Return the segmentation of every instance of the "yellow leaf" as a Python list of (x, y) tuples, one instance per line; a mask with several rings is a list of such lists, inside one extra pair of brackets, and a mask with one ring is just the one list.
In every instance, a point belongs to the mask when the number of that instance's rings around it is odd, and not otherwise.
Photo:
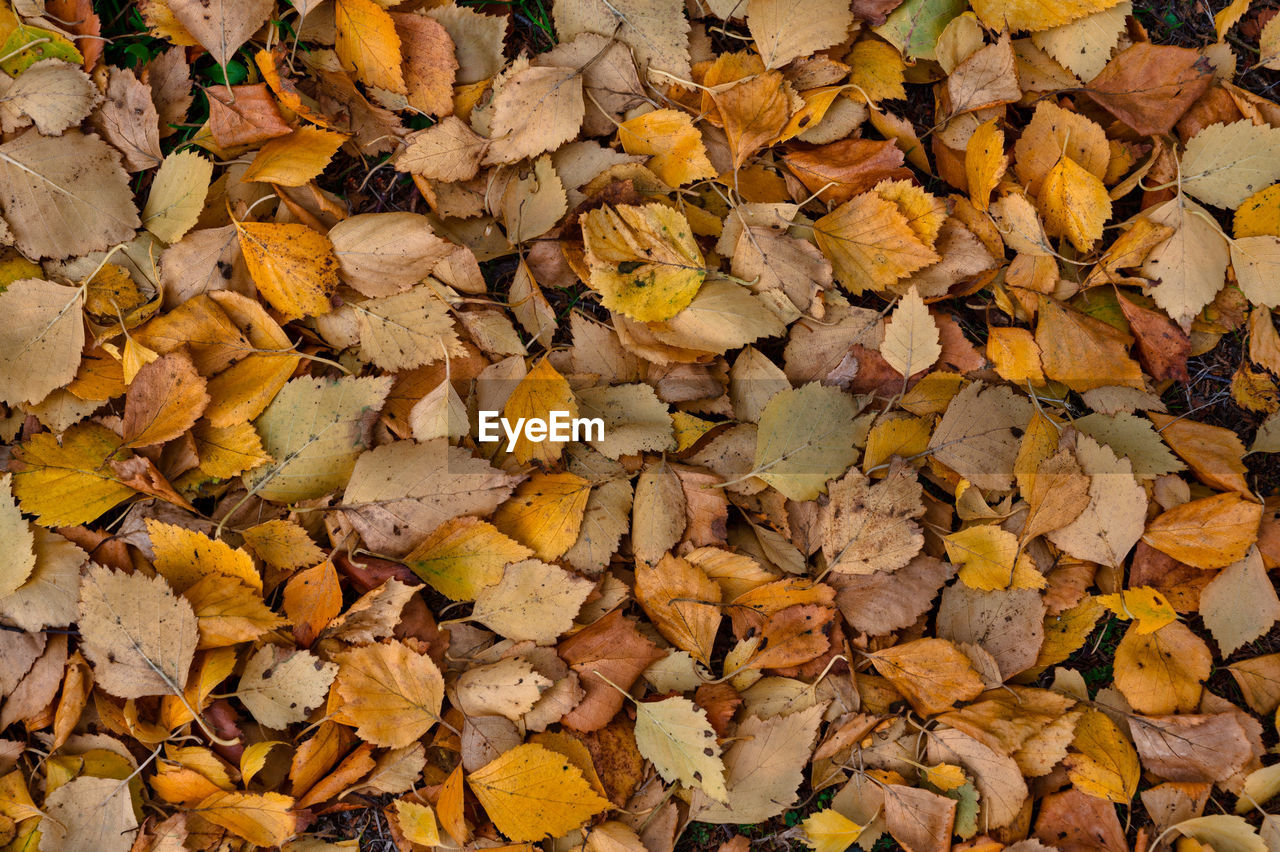
[(693, 446), (705, 435), (719, 424), (714, 421), (706, 420), (682, 411), (677, 411), (670, 414), (676, 445), (676, 451), (681, 452)]
[(262, 448), (260, 436), (249, 423), (245, 422), (224, 428), (215, 427), (203, 420), (197, 422), (191, 433), (200, 462), (200, 470), (207, 475), (216, 479), (227, 479), (252, 469), (271, 460)]
[(1114, 684), (1136, 712), (1151, 715), (1193, 712), (1199, 705), (1202, 690), (1201, 685), (1211, 672), (1212, 656), (1207, 644), (1180, 622), (1174, 621), (1149, 634), (1140, 634), (1137, 624), (1132, 624), (1116, 649), (1114, 663)]
[(255, 640), (269, 631), (285, 626), (288, 622), (267, 607), (261, 595), (261, 590), (223, 575), (213, 574), (205, 576), (183, 592), (195, 612), (200, 635), (198, 649), (224, 647)]
[(846, 290), (857, 296), (867, 289), (879, 291), (886, 289), (902, 278), (938, 260), (938, 255), (923, 242), (897, 204), (874, 193), (864, 193), (841, 205), (815, 223), (814, 234), (818, 247), (832, 263), (836, 278)]
[(867, 655), (879, 673), (894, 685), (920, 714), (930, 716), (952, 709), (957, 701), (969, 701), (983, 692), (983, 680), (973, 668), (968, 658), (951, 641), (935, 638), (924, 638), (901, 644)]
[(635, 597), (662, 635), (679, 648), (690, 653), (697, 660), (705, 665), (709, 664), (716, 634), (722, 619), (720, 604), (722, 590), (701, 568), (686, 560), (668, 553), (653, 565), (641, 561), (636, 566)]
[(872, 192), (881, 198), (895, 204), (900, 212), (906, 219), (909, 227), (926, 246), (933, 246), (948, 215), (947, 204), (941, 199), (929, 193), (910, 180), (884, 180), (875, 185)]
[[(545, 356), (512, 391), (503, 408), (503, 417), (512, 423), (517, 423), (520, 419), (549, 421), (552, 412), (564, 412), (571, 418), (577, 416), (578, 408), (573, 392), (568, 383)], [(567, 441), (531, 440), (522, 428), (513, 451), (517, 463), (524, 464), (534, 460), (544, 465), (559, 459)]]
[(1233, 231), (1236, 238), (1240, 239), (1257, 236), (1271, 236), (1280, 237), (1280, 182), (1258, 191), (1245, 200), (1235, 211), (1233, 223)]
[(339, 700), (335, 720), (356, 727), (360, 738), (378, 746), (397, 748), (409, 745), (424, 735), (439, 720), (444, 694), (444, 678), (430, 657), (416, 652), (399, 640), (353, 648), (339, 656), (340, 667), (332, 689)]
[(342, 134), (321, 129), (303, 126), (287, 136), (271, 140), (263, 145), (243, 175), (242, 180), (276, 184), (286, 186), (303, 186), (322, 172), (347, 137)]
[(603, 306), (637, 320), (650, 322), (670, 319), (690, 304), (705, 278), (704, 261), (685, 216), (668, 207), (657, 203), (641, 206), (622, 205), (591, 210), (584, 215), (582, 225), (591, 288), (601, 293)]
[(716, 172), (708, 158), (701, 134), (688, 114), (674, 109), (661, 109), (642, 114), (623, 123), (618, 128), (618, 138), (627, 154), (651, 156), (646, 164), (667, 186), (678, 187), (696, 181), (716, 177)]
[(251, 744), (243, 751), (239, 763), (242, 781), (247, 786), (252, 779), (265, 765), (270, 752), (278, 746), (288, 747), (288, 743), (276, 740), (268, 740)]
[(1079, 251), (1087, 252), (1102, 235), (1104, 224), (1111, 216), (1111, 201), (1105, 186), (1097, 176), (1086, 170), (1070, 158), (1063, 156), (1044, 179), (1038, 199), (1046, 231), (1050, 236), (1066, 236)]
[(1075, 787), (1086, 794), (1121, 804), (1128, 803), (1136, 793), (1141, 776), (1141, 768), (1136, 750), (1124, 733), (1102, 712), (1088, 708), (1077, 724), (1072, 745), (1077, 752), (1067, 757), (1068, 775)]
[(493, 517), (494, 527), (530, 548), (539, 559), (550, 560), (560, 558), (577, 540), (590, 490), (590, 482), (572, 473), (536, 473), (519, 486), (513, 496), (499, 507)]
[(868, 433), (862, 466), (863, 471), (873, 476), (883, 476), (883, 468), (892, 456), (910, 458), (926, 451), (934, 424), (930, 419), (922, 417), (900, 417), (879, 421)]
[(395, 802), (396, 822), (402, 834), (413, 844), (434, 847), (440, 844), (439, 830), (434, 811), (427, 805), (402, 799)]
[(504, 566), (533, 556), (533, 551), (505, 535), (491, 524), (471, 516), (464, 516), (446, 522), (435, 529), (404, 561), (418, 576), (450, 599), (460, 601), (473, 600), (484, 588), (498, 584), (502, 580)]
[(1252, 0), (1234, 0), (1229, 5), (1217, 12), (1214, 16), (1215, 31), (1219, 42), (1224, 41), (1227, 33), (1244, 15), (1249, 9)]
[(1004, 150), (1005, 136), (998, 126), (998, 119), (992, 119), (978, 127), (968, 142), (965, 154), (965, 171), (971, 200), (976, 208), (985, 211), (988, 206), (991, 193), (1007, 169), (1007, 158)]
[(964, 785), (968, 780), (963, 769), (959, 766), (943, 763), (925, 768), (925, 776), (927, 783), (941, 791), (953, 790)]
[(1163, 594), (1149, 586), (1142, 586), (1117, 593), (1095, 596), (1098, 602), (1121, 618), (1135, 621), (1138, 633), (1145, 634), (1153, 632), (1177, 619), (1177, 613)]
[(192, 811), (201, 817), (258, 846), (269, 847), (280, 846), (297, 832), (297, 817), (292, 811), (294, 800), (288, 796), (271, 792), (260, 794), (233, 792), (221, 792), (210, 796), (198, 804)]
[(1041, 363), (1040, 350), (1030, 330), (1014, 327), (1002, 327), (994, 326), (988, 329), (987, 356), (992, 362), (998, 375), (1006, 380), (1019, 385), (1043, 386), (1046, 382)]
[(1083, 644), (1086, 638), (1092, 631), (1105, 609), (1091, 597), (1086, 597), (1083, 601), (1072, 608), (1058, 615), (1045, 617), (1045, 640), (1039, 652), (1034, 671), (1041, 671), (1049, 666), (1066, 660)]
[(277, 571), (286, 572), (315, 565), (324, 560), (324, 553), (314, 542), (308, 533), (294, 521), (283, 519), (273, 519), (243, 530), (242, 535), (246, 546), (258, 559)]
[(199, 532), (147, 518), (145, 523), (154, 554), (153, 562), (156, 570), (179, 593), (184, 592), (205, 577), (211, 575), (238, 580), (261, 594), (262, 581), (250, 555), (242, 549), (233, 548), (222, 540), (213, 539)]
[(167, 155), (154, 176), (142, 217), (144, 227), (166, 243), (175, 243), (196, 224), (205, 202), (212, 175), (213, 163), (193, 151), (187, 150)]
[(407, 91), (402, 69), (401, 42), (390, 14), (373, 0), (338, 0), (335, 5), (334, 18), (336, 29), (335, 49), (341, 64), (367, 85), (403, 94)]
[(49, 433), (39, 433), (13, 449), (13, 458), (18, 464), (13, 474), (12, 489), (24, 512), (35, 515), (40, 524), (51, 527), (87, 523), (134, 494), (134, 490), (120, 482), (107, 464), (110, 459), (123, 457), (118, 451), (121, 440), (115, 433), (97, 423), (85, 422), (71, 427), (59, 437)]
[(901, 53), (891, 45), (876, 38), (863, 38), (857, 42), (845, 60), (851, 67), (850, 82), (858, 87), (850, 94), (857, 100), (868, 98), (874, 102), (887, 99), (902, 99), (906, 97), (905, 83), (905, 66)]
[(988, 28), (997, 32), (1025, 30), (1035, 32), (1063, 25), (1114, 6), (1119, 0), (1038, 0), (980, 0), (972, 4), (977, 15)]
[(1239, 493), (1224, 493), (1178, 505), (1151, 521), (1142, 537), (1147, 544), (1179, 561), (1205, 570), (1225, 567), (1242, 559), (1257, 539), (1263, 509), (1262, 505), (1243, 499)]
[(235, 222), (247, 268), (263, 297), (287, 320), (328, 313), (332, 308), (329, 299), (338, 286), (338, 261), (326, 236), (304, 225)]
[(584, 778), (581, 771), (557, 753), (538, 745), (526, 743), (508, 751), (467, 777), (467, 783), (498, 830), (514, 842), (536, 842), (548, 837), (560, 837), (579, 827), (587, 820), (611, 807), (610, 802), (598, 795)]
[(833, 809), (828, 808), (812, 814), (802, 822), (806, 845), (817, 852), (843, 852), (858, 839), (865, 827), (854, 822)]
[(988, 591), (1010, 588), (1041, 587), (1045, 580), (1029, 562), (1029, 557), (1020, 553), (1017, 536), (995, 525), (979, 525), (945, 536), (944, 541), (949, 559), (960, 567), (958, 575), (962, 582), (973, 588)]

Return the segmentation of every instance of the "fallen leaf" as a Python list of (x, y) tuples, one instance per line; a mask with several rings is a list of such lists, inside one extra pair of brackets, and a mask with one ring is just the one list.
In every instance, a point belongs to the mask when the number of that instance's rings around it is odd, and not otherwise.
[(563, 757), (539, 745), (523, 743), (467, 776), (467, 782), (480, 804), (501, 832), (514, 842), (538, 841), (548, 836), (559, 836), (579, 827), (585, 821), (610, 807), (610, 803), (594, 792), (583, 778), (581, 770), (567, 763)]
[(94, 564), (85, 574), (81, 586), (79, 613), (84, 653), (93, 664), (96, 680), (107, 691), (122, 698), (181, 693), (196, 648), (197, 624), (190, 604), (176, 596), (162, 578), (115, 572)]
[(679, 213), (661, 205), (652, 204), (638, 207), (627, 205), (588, 211), (582, 221), (592, 288), (601, 294), (605, 306), (638, 320), (655, 321), (670, 319), (690, 304), (705, 278), (704, 260), (686, 220)]
[(338, 698), (338, 721), (356, 727), (358, 735), (367, 741), (384, 747), (397, 748), (410, 744), (425, 734), (441, 719), (444, 685), (442, 675), (429, 657), (413, 650), (403, 642), (394, 641), (354, 648), (341, 655), (333, 689)]

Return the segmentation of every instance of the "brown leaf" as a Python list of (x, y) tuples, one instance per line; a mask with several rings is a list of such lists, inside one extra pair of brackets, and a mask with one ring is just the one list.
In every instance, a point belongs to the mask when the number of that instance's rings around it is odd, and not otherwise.
[(624, 616), (621, 609), (616, 609), (560, 643), (556, 651), (578, 675), (585, 692), (583, 699), (561, 720), (563, 724), (575, 730), (587, 732), (600, 730), (606, 726), (623, 706), (624, 696), (617, 689), (629, 690), (646, 667), (665, 656), (664, 652), (640, 633), (634, 620)]
[(1142, 135), (1155, 135), (1168, 133), (1186, 111), (1209, 87), (1213, 79), (1213, 67), (1199, 52), (1192, 49), (1138, 42), (1116, 56), (1086, 88), (1085, 92), (1102, 107)]
[(840, 203), (869, 190), (882, 180), (895, 180), (910, 177), (910, 172), (903, 168), (904, 154), (892, 141), (848, 139), (804, 151), (798, 151), (785, 155), (783, 159), (786, 166), (804, 186), (824, 201)]

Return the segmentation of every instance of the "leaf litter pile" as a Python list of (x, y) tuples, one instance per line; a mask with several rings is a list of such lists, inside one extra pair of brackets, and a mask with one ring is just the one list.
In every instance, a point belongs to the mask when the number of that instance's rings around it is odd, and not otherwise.
[[(572, 0), (477, 7), (424, 0), (144, 0), (108, 14), (85, 0), (21, 0), (0, 14), (0, 559), (0, 843), (40, 852), (357, 848), (343, 813), (373, 813), (380, 847), (670, 852), (691, 823), (748, 826), (788, 815), (779, 839), (830, 852), (858, 848), (1265, 852), (1280, 849), (1277, 743), (1280, 519), (1255, 470), (1280, 448), (1280, 106), (1241, 84), (1280, 69), (1280, 15), (1237, 0), (1215, 17), (1217, 41), (1196, 49), (1152, 43), (1126, 0)], [(1221, 393), (1238, 416), (1215, 424), (1193, 399), (1188, 363), (1231, 360)], [(562, 416), (604, 427), (562, 440), (515, 426), (484, 437), (481, 411), (526, 425)], [(527, 50), (512, 25), (537, 14), (549, 50)], [(111, 35), (126, 12), (138, 25), (127, 51)]]

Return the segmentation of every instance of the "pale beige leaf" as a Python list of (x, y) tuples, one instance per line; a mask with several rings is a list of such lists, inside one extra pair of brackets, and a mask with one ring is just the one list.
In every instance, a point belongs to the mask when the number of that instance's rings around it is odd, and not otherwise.
[(349, 217), (336, 224), (328, 234), (340, 266), (340, 275), (345, 282), (368, 297), (388, 297), (423, 281), (431, 270), (454, 249), (450, 244), (436, 235), (426, 216), (405, 212), (361, 214)]
[(343, 501), (342, 510), (371, 548), (378, 552), (402, 555), (410, 551), (438, 526), (448, 520), (464, 515), (486, 516), (509, 496), (518, 479), (492, 467), (485, 460), (472, 457), (465, 449), (449, 446), (443, 438), (427, 442), (399, 441), (384, 445), (364, 454), (356, 461)]
[(313, 709), (322, 705), (338, 670), (338, 665), (321, 660), (306, 650), (285, 648), (275, 645), (265, 645), (250, 657), (239, 680), (235, 695), (264, 727), (283, 730), (290, 725), (304, 721)]
[(88, 558), (86, 553), (74, 544), (54, 532), (38, 527), (32, 527), (35, 560), (34, 569), (25, 583), (15, 591), (0, 599), (0, 618), (30, 633), (50, 627), (66, 628), (76, 620), (81, 568)]
[(746, 5), (746, 18), (748, 27), (756, 47), (768, 68), (780, 68), (795, 58), (811, 56), (822, 50), (842, 42), (854, 20), (849, 4), (840, 0), (821, 0), (815, 3), (810, 0), (751, 0)]
[(552, 685), (551, 680), (536, 672), (528, 660), (520, 657), (510, 657), (491, 664), (471, 667), (459, 676), (454, 686), (458, 709), (469, 716), (499, 715), (516, 722), (535, 705), (544, 691)]
[(1268, 575), (1258, 548), (1253, 546), (1244, 559), (1226, 567), (1201, 591), (1199, 611), (1206, 627), (1214, 637), (1224, 658), (1242, 646), (1266, 634), (1280, 617), (1280, 601)]
[(1013, 760), (963, 732), (952, 728), (939, 728), (928, 733), (928, 761), (960, 765), (973, 777), (976, 788), (981, 795), (982, 812), (988, 828), (997, 828), (1010, 824), (1017, 816), (1028, 795), (1028, 790), (1021, 771)]
[(1150, 293), (1155, 302), (1186, 330), (1203, 307), (1210, 303), (1225, 282), (1226, 269), (1230, 256), (1227, 239), (1210, 213), (1184, 195), (1180, 195), (1142, 214), (1151, 222), (1175, 228), (1174, 234), (1151, 250), (1140, 269), (1143, 276), (1158, 283), (1152, 287)]
[(506, 638), (514, 640), (531, 640), (547, 645), (570, 629), (581, 605), (596, 585), (557, 566), (534, 559), (528, 559), (506, 566), (501, 583), (479, 591), (471, 618)]
[(96, 135), (70, 130), (56, 138), (45, 138), (32, 129), (0, 146), (0, 201), (18, 248), (29, 257), (66, 257), (102, 250), (116, 243), (130, 240), (141, 223), (119, 155)]
[(48, 795), (44, 803), (45, 818), (40, 823), (39, 849), (43, 852), (72, 852), (76, 850), (94, 850), (98, 852), (129, 852), (138, 826), (128, 783), (114, 778), (102, 778), (85, 775), (68, 781)]
[(225, 66), (239, 49), (267, 19), (272, 9), (271, 0), (167, 0), (167, 5), (176, 19), (212, 56), (219, 65)]
[(938, 328), (915, 287), (900, 299), (885, 327), (885, 335), (880, 347), (881, 354), (891, 367), (905, 377), (909, 377), (935, 364), (942, 352)]
[(1012, 430), (1024, 431), (1031, 416), (1031, 404), (1008, 387), (989, 387), (980, 382), (973, 382), (953, 398), (930, 440), (929, 446), (934, 458), (982, 489), (1007, 489), (1011, 486), (1018, 445)]
[(691, 806), (692, 816), (699, 821), (720, 824), (736, 824), (761, 822), (782, 813), (796, 801), (804, 770), (811, 756), (818, 727), (827, 705), (824, 701), (788, 715), (776, 715), (764, 720), (750, 715), (737, 729), (738, 738), (724, 756), (728, 794), (728, 805), (717, 804), (700, 791), (696, 792)]
[(55, 136), (80, 123), (103, 97), (85, 72), (73, 64), (56, 59), (47, 59), (31, 64), (0, 96), (0, 127), (6, 132), (12, 132), (32, 123), (42, 135)]
[(924, 514), (923, 489), (910, 467), (892, 469), (886, 479), (875, 484), (854, 467), (844, 477), (829, 486), (830, 501), (819, 513), (822, 530), (822, 548), (831, 570), (843, 574), (861, 575), (894, 571), (909, 563), (923, 547), (924, 536), (916, 519)]
[(152, 168), (162, 161), (159, 133), (159, 118), (149, 85), (138, 79), (133, 70), (109, 66), (105, 100), (91, 118), (91, 123), (113, 147), (122, 154), (126, 170), (136, 172)]
[(70, 382), (79, 367), (85, 332), (82, 318), (83, 294), (81, 290), (38, 279), (24, 279), (10, 283), (0, 294), (0, 311), (6, 319), (0, 326), (0, 400), (10, 403), (39, 402), (52, 391)]
[(1269, 235), (1258, 235), (1230, 241), (1230, 253), (1231, 263), (1241, 290), (1252, 304), (1269, 308), (1280, 306), (1280, 286), (1276, 286), (1280, 278), (1280, 237)]
[(592, 488), (587, 501), (577, 540), (563, 556), (563, 560), (579, 572), (594, 577), (607, 567), (611, 558), (618, 548), (621, 538), (629, 529), (633, 494), (632, 487), (628, 481), (620, 479), (605, 482)]
[(652, 388), (645, 384), (638, 383), (617, 386), (588, 388), (576, 393), (579, 417), (600, 418), (604, 424), (601, 438), (587, 441), (610, 460), (648, 450), (657, 452), (675, 450), (675, 445), (668, 406), (660, 401)]
[(1071, 522), (1047, 534), (1048, 539), (1066, 552), (1078, 558), (1115, 567), (1121, 565), (1145, 529), (1147, 499), (1145, 491), (1132, 475), (1130, 460), (1116, 456), (1110, 448), (1082, 434), (1077, 440), (1076, 455), (1083, 473), (1090, 477), (1088, 506)]
[(469, 180), (475, 176), (488, 147), (488, 141), (476, 134), (467, 123), (455, 116), (448, 116), (436, 124), (407, 138), (407, 145), (394, 161), (397, 170), (448, 183)]
[(361, 358), (389, 371), (403, 370), (462, 355), (464, 351), (456, 335), (449, 307), (430, 285), (423, 285), (401, 293), (360, 303), (354, 305), (359, 329)]
[(671, 697), (657, 702), (643, 702), (636, 704), (635, 740), (640, 753), (652, 763), (664, 780), (699, 789), (716, 802), (727, 803), (728, 791), (725, 784), (725, 768), (720, 755), (720, 747), (705, 711), (686, 698)]
[(556, 0), (552, 8), (556, 33), (562, 41), (567, 41), (584, 32), (592, 32), (607, 37), (615, 37), (631, 48), (638, 66), (649, 71), (655, 84), (666, 85), (671, 78), (655, 71), (689, 79), (690, 65), (689, 24), (685, 16), (683, 0), (562, 0)]
[(163, 578), (117, 572), (93, 564), (82, 579), (78, 622), (82, 637), (81, 648), (93, 665), (97, 684), (111, 694), (124, 698), (181, 693), (194, 656), (198, 637), (197, 623), (190, 604), (175, 594)]
[(687, 526), (687, 509), (686, 500), (679, 478), (673, 469), (664, 462), (648, 467), (637, 480), (632, 511), (632, 546), (638, 560), (648, 564), (656, 563), (664, 554), (678, 543)]
[(1235, 209), (1251, 195), (1273, 183), (1280, 175), (1280, 130), (1266, 125), (1258, 125), (1248, 119), (1227, 124), (1217, 123), (1203, 129), (1188, 141), (1181, 159), (1180, 172), (1182, 191), (1204, 202), (1222, 208)]
[(574, 138), (581, 126), (585, 111), (581, 76), (576, 69), (555, 67), (528, 67), (507, 78), (494, 95), (490, 128), (490, 144), (484, 158), (485, 163), (508, 163), (549, 151)]
[(4, 542), (4, 550), (0, 557), (0, 603), (25, 584), (36, 568), (35, 538), (32, 528), (22, 516), (11, 493), (11, 474), (0, 474), (0, 541)]

